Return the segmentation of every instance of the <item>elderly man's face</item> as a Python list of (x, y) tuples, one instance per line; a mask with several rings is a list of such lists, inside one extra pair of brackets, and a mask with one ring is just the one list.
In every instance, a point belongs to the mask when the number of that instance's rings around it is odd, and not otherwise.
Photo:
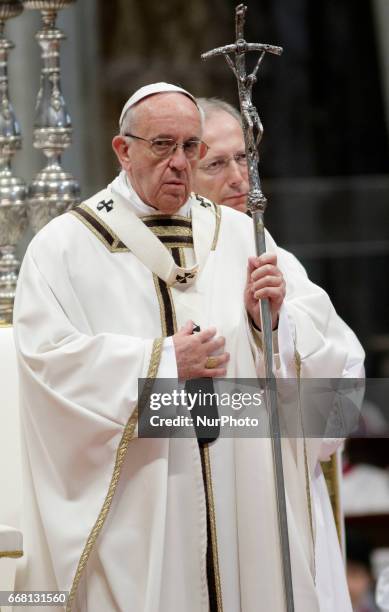
[(245, 145), (242, 130), (238, 121), (227, 112), (220, 110), (213, 113), (206, 119), (203, 134), (203, 139), (209, 147), (207, 154), (200, 162), (195, 179), (195, 191), (200, 194), (219, 204), (223, 204), (244, 212), (247, 208), (247, 196), (249, 188), (247, 166), (236, 161), (243, 158), (238, 156), (245, 153)]
[[(119, 136), (114, 138), (113, 145), (123, 168), (127, 173), (134, 189), (144, 202), (166, 214), (173, 214), (185, 203), (193, 189), (193, 174), (199, 159), (188, 159), (181, 147), (177, 147), (175, 152), (167, 157), (160, 157), (154, 153), (149, 144), (143, 141)], [(131, 126), (131, 134), (149, 140), (160, 138), (170, 138), (181, 144), (194, 138), (201, 139), (201, 124), (199, 111), (193, 102), (187, 96), (177, 93), (165, 93), (151, 96), (142, 101), (135, 107), (134, 120)]]

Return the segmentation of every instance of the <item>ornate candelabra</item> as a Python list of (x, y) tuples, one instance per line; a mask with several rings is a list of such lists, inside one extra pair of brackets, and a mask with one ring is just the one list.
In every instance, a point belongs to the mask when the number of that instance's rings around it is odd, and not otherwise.
[(72, 143), (72, 128), (71, 121), (60, 86), (60, 44), (66, 37), (55, 25), (58, 11), (71, 4), (75, 0), (24, 0), (25, 9), (37, 9), (41, 11), (42, 17), (42, 27), (35, 36), (42, 50), (42, 66), (40, 88), (37, 99), (35, 124), (34, 129), (34, 147), (42, 150), (47, 159), (47, 164), (38, 174), (29, 189), (28, 213), (31, 225), (35, 233), (53, 218), (69, 209), (79, 202), (79, 184), (72, 176), (61, 167), (61, 156), (64, 150)]
[(13, 176), (11, 168), (11, 160), (16, 151), (21, 148), (21, 135), (19, 126), (9, 99), (8, 84), (8, 53), (14, 46), (4, 35), (5, 24), (8, 19), (18, 16), (23, 10), (22, 2), (18, 0), (0, 0), (0, 7), (0, 326), (12, 324), (12, 315), (18, 272), (20, 264), (15, 255), (16, 247), (27, 226), (26, 202), (26, 186), (22, 180)]

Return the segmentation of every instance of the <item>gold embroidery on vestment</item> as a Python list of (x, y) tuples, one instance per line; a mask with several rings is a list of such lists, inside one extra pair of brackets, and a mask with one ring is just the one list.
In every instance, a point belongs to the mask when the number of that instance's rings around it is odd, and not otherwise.
[(313, 522), (312, 497), (310, 483), (310, 479), (307, 453), (306, 440), (303, 425), (303, 421), (301, 403), (301, 357), (295, 345), (294, 357), (297, 376), (298, 390), (298, 400), (299, 414), (302, 431), (303, 442), (304, 462), (305, 479), (307, 503), (308, 509), (310, 532), (312, 544), (313, 566), (313, 579), (316, 584), (316, 570), (315, 547), (315, 538)]
[(18, 550), (2, 551), (1, 549), (0, 554), (0, 558), (18, 558), (22, 557), (24, 553), (23, 552), (22, 550)]
[(321, 466), (326, 483), (333, 513), (339, 542), (341, 549), (344, 549), (342, 530), (342, 515), (340, 495), (340, 488), (338, 466), (338, 457), (336, 452), (334, 452), (329, 461), (325, 461), (321, 462)]
[(191, 222), (190, 217), (183, 216), (181, 215), (155, 214), (153, 215), (149, 215), (143, 216), (141, 217), (142, 221), (146, 223), (146, 225), (148, 221), (153, 221), (157, 220), (162, 219), (162, 220), (167, 219), (175, 221), (184, 221), (188, 223), (188, 224)]
[[(129, 252), (129, 248), (124, 245), (123, 244), (120, 239), (102, 219), (86, 204), (82, 203), (69, 212), (84, 224), (103, 244), (110, 252)], [(110, 244), (102, 233), (90, 222), (90, 221), (78, 213), (77, 208), (81, 208), (83, 210), (99, 224), (112, 238), (112, 243)]]
[(219, 236), (221, 220), (221, 206), (216, 204), (213, 204), (215, 216), (215, 229), (213, 241), (211, 249), (213, 252), (216, 248)]
[(180, 265), (181, 268), (186, 268), (186, 261), (185, 252), (184, 248), (180, 247), (179, 247)]
[(216, 522), (216, 517), (214, 500), (210, 460), (209, 447), (206, 443), (199, 452), (203, 452), (205, 470), (207, 495), (209, 511), (209, 517), (211, 536), (211, 544), (214, 569), (216, 594), (217, 612), (223, 612), (223, 608), (221, 584), (219, 564)]
[[(97, 519), (88, 537), (79, 561), (70, 592), (66, 607), (66, 612), (71, 612), (73, 604), (82, 574), (86, 566), (95, 543), (108, 515), (112, 502), (119, 480), (129, 443), (133, 438), (136, 426), (138, 415), (138, 405), (127, 422), (117, 450), (115, 463), (113, 472), (106, 497)], [(154, 339), (147, 376), (147, 379), (155, 379), (157, 374), (162, 352), (163, 338)], [(143, 388), (142, 397), (145, 392)], [(142, 401), (141, 396), (138, 403)]]
[(188, 227), (176, 226), (147, 226), (155, 235), (160, 236), (165, 236), (186, 237), (191, 237), (193, 236), (192, 232), (192, 228)]

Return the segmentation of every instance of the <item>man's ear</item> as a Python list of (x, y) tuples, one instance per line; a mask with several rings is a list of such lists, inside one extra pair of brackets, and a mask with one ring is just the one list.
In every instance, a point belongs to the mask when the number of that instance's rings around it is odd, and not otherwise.
[(129, 150), (130, 146), (128, 140), (124, 137), (120, 135), (116, 135), (112, 141), (112, 147), (123, 169), (128, 170), (130, 162)]

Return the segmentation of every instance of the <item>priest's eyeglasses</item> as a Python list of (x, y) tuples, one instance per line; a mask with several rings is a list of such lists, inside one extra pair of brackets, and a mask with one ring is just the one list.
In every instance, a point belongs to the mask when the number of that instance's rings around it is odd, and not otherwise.
[(202, 166), (199, 166), (199, 169), (210, 175), (215, 175), (226, 169), (233, 160), (242, 168), (247, 168), (247, 157), (245, 152), (239, 152), (235, 154), (230, 156), (217, 158)]
[(209, 147), (202, 140), (195, 138), (191, 138), (182, 143), (179, 143), (172, 138), (157, 137), (150, 140), (128, 133), (124, 136), (144, 141), (148, 143), (153, 153), (158, 157), (165, 158), (172, 156), (174, 154), (178, 147), (182, 148), (185, 155), (188, 160), (197, 159), (202, 159), (206, 154)]

